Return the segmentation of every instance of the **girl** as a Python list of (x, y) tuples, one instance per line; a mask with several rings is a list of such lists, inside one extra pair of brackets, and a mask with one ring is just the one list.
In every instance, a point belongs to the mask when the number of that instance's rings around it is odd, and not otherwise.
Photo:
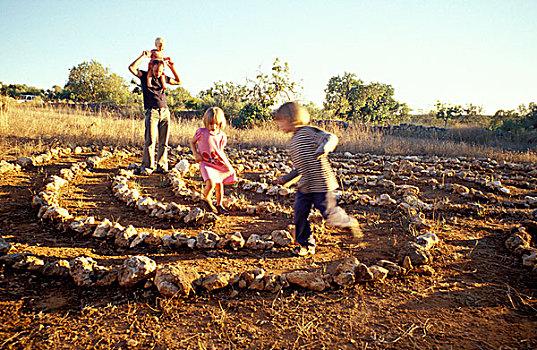
[[(191, 148), (196, 161), (200, 164), (200, 170), (205, 184), (203, 204), (208, 211), (225, 215), (229, 214), (222, 204), (224, 191), (222, 185), (235, 183), (237, 180), (236, 174), (225, 153), (224, 148), (227, 143), (227, 136), (223, 131), (226, 125), (226, 122), (223, 110), (218, 107), (211, 107), (204, 113), (203, 120), (205, 127), (198, 129), (190, 142)], [(212, 202), (212, 191), (216, 189), (216, 208)]]
[[(153, 87), (151, 82), (153, 77), (152, 66), (154, 60), (167, 61), (171, 59), (168, 57), (164, 57), (164, 52), (165, 42), (164, 38), (157, 37), (155, 41), (155, 45), (156, 49), (151, 50), (150, 62), (148, 66), (147, 81), (147, 87)], [(166, 83), (163, 74), (160, 79), (161, 83), (163, 89), (166, 90)]]

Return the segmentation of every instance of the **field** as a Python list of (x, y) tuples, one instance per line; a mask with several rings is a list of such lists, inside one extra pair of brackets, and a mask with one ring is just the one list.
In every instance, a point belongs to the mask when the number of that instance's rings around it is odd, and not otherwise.
[[(2, 164), (0, 182), (0, 235), (11, 247), (0, 259), (0, 348), (13, 349), (109, 348), (134, 349), (537, 349), (537, 269), (535, 265), (537, 233), (537, 160), (535, 149), (513, 152), (492, 144), (474, 145), (454, 140), (391, 137), (364, 132), (336, 130), (341, 144), (330, 159), (341, 180), (340, 205), (359, 220), (365, 238), (358, 240), (324, 223), (317, 212), (311, 218), (318, 245), (316, 255), (298, 258), (291, 254), (292, 246), (280, 230), (292, 231), (293, 188), (272, 188), (267, 183), (289, 166), (284, 147), (287, 136), (270, 127), (252, 130), (229, 130), (229, 157), (240, 172), (241, 182), (225, 188), (231, 215), (214, 217), (197, 210), (202, 182), (186, 144), (198, 125), (194, 120), (174, 123), (169, 164), (189, 165), (167, 175), (138, 176), (128, 172), (129, 164), (141, 162), (142, 126), (140, 119), (120, 120), (108, 115), (91, 115), (81, 111), (17, 108), (0, 115)], [(106, 220), (125, 229), (107, 227), (100, 236), (96, 230)]]

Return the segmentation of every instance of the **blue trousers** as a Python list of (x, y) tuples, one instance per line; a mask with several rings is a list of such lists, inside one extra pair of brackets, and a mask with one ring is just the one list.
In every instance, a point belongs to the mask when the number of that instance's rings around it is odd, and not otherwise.
[(308, 218), (313, 204), (313, 206), (320, 211), (323, 217), (327, 218), (326, 214), (329, 206), (337, 206), (336, 198), (332, 192), (304, 193), (297, 191), (294, 206), (294, 214), (295, 235), (297, 242), (302, 246), (315, 246), (315, 240), (312, 234)]
[(346, 229), (353, 225), (353, 218), (346, 214), (343, 208), (338, 206), (336, 196), (332, 191), (315, 193), (303, 193), (297, 190), (294, 206), (294, 215), (295, 235), (297, 242), (302, 246), (315, 246), (315, 240), (312, 234), (308, 218), (312, 205), (321, 212), (322, 216), (326, 219), (326, 223), (331, 226)]

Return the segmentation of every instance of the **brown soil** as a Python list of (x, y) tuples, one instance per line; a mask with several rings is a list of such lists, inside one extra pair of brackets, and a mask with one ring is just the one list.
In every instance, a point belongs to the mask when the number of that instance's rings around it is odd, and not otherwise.
[[(490, 207), (483, 212), (468, 211), (427, 213), (427, 217), (437, 223), (435, 231), (442, 243), (433, 250), (435, 275), (424, 276), (414, 273), (377, 283), (358, 283), (351, 288), (316, 292), (290, 288), (276, 294), (228, 289), (215, 292), (200, 291), (189, 299), (163, 298), (154, 287), (144, 288), (143, 283), (129, 289), (118, 286), (87, 288), (77, 287), (71, 279), (52, 279), (36, 273), (0, 267), (0, 348), (15, 349), (51, 348), (256, 349), (537, 349), (537, 275), (523, 266), (519, 258), (505, 248), (504, 243), (509, 234), (509, 227), (517, 224), (526, 216), (528, 210)], [(315, 226), (319, 250), (313, 257), (299, 258), (292, 256), (290, 247), (269, 251), (190, 250), (176, 251), (162, 247), (139, 247), (132, 249), (118, 249), (113, 243), (59, 230), (53, 224), (37, 220), (37, 209), (31, 206), (32, 195), (40, 189), (45, 178), (93, 154), (83, 154), (64, 158), (48, 165), (5, 174), (0, 179), (0, 235), (13, 246), (10, 253), (29, 252), (41, 257), (71, 258), (86, 254), (106, 266), (130, 256), (143, 254), (160, 263), (175, 261), (207, 273), (226, 271), (236, 272), (261, 267), (267, 271), (279, 273), (291, 270), (323, 267), (330, 271), (343, 257), (354, 256), (369, 266), (381, 259), (396, 261), (401, 247), (412, 238), (407, 221), (395, 207), (347, 205), (345, 209), (357, 217), (362, 224), (365, 235), (363, 242), (354, 242), (337, 230)], [(139, 154), (123, 160), (112, 159), (76, 178), (62, 194), (61, 205), (77, 216), (93, 215), (98, 219), (106, 218), (164, 234), (179, 230), (195, 237), (200, 228), (150, 217), (116, 200), (110, 188), (111, 178), (117, 170), (139, 160)], [(291, 200), (275, 199), (283, 209), (272, 215), (250, 215), (235, 211), (208, 229), (220, 234), (240, 231), (246, 236), (286, 228), (291, 222)], [(135, 178), (143, 192), (155, 198), (189, 204), (174, 196), (163, 175)], [(453, 203), (464, 203), (463, 198), (438, 190), (433, 191), (429, 185), (409, 182), (421, 187), (420, 199), (430, 202), (442, 196), (450, 197)], [(240, 194), (242, 199), (254, 203), (271, 199), (266, 196), (249, 192)], [(513, 197), (536, 196), (535, 190), (512, 187)], [(187, 181), (191, 188), (202, 188), (198, 177)], [(226, 195), (242, 192), (238, 187), (227, 186)], [(254, 180), (259, 176), (255, 171), (242, 175)], [(373, 188), (367, 194), (379, 194), (380, 190)], [(15, 159), (7, 150), (6, 161)]]

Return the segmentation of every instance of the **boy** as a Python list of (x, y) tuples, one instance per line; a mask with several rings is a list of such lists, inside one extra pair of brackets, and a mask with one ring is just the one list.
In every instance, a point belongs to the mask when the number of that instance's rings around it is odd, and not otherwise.
[(274, 119), (282, 131), (293, 134), (288, 144), (288, 149), (291, 160), (296, 168), (288, 174), (280, 176), (275, 180), (275, 184), (284, 184), (296, 177), (301, 176), (297, 185), (297, 191), (294, 206), (294, 214), (295, 234), (297, 242), (300, 246), (292, 252), (299, 256), (303, 256), (315, 254), (315, 240), (312, 234), (308, 218), (312, 205), (320, 210), (328, 225), (346, 229), (350, 231), (354, 238), (361, 238), (363, 235), (356, 219), (346, 214), (344, 210), (338, 206), (334, 191), (338, 186), (337, 180), (326, 155), (335, 149), (339, 139), (332, 134), (308, 125), (310, 121), (310, 116), (306, 109), (295, 102), (286, 102), (275, 112)]

